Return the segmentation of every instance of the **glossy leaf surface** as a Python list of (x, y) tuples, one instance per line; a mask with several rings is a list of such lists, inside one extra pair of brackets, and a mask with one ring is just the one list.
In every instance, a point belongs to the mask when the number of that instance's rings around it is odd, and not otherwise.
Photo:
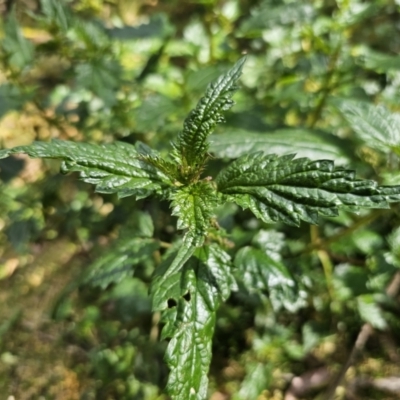
[(102, 193), (117, 193), (119, 197), (134, 195), (138, 198), (146, 197), (151, 194), (163, 194), (163, 190), (171, 184), (168, 177), (158, 169), (139, 158), (139, 152), (135, 146), (121, 142), (101, 145), (54, 140), (50, 142), (35, 142), (28, 146), (21, 146), (0, 151), (0, 158), (4, 158), (11, 154), (24, 153), (33, 158), (50, 158), (62, 160), (61, 171), (65, 173), (77, 171), (85, 182), (96, 184), (96, 191)]
[(318, 215), (336, 216), (340, 207), (356, 211), (358, 207), (371, 208), (389, 208), (388, 202), (400, 201), (400, 186), (388, 187), (378, 186), (376, 182), (368, 180), (356, 180), (354, 171), (341, 168), (335, 168), (333, 162), (328, 160), (312, 161), (306, 158), (294, 159), (293, 155), (279, 157), (275, 155), (264, 155), (260, 152), (240, 157), (219, 174), (217, 178), (218, 190), (227, 195), (227, 198), (244, 208), (248, 208), (259, 218), (266, 222), (273, 222), (280, 221), (292, 225), (298, 226), (301, 220), (314, 224), (318, 223)]
[(217, 124), (223, 122), (222, 112), (228, 110), (233, 104), (231, 98), (233, 94), (237, 89), (236, 83), (240, 76), (245, 58), (241, 58), (226, 74), (222, 75), (214, 82), (209, 85), (204, 96), (198, 103), (185, 120), (183, 129), (179, 136), (175, 145), (176, 157), (181, 162), (184, 167), (189, 166), (195, 170), (197, 166), (203, 165), (206, 159), (206, 155), (208, 150), (208, 144), (207, 139)]
[(188, 233), (193, 238), (195, 246), (200, 246), (204, 241), (213, 213), (214, 208), (217, 203), (217, 197), (215, 191), (209, 183), (201, 181), (189, 186), (181, 188), (171, 195), (172, 203), (172, 215), (178, 216), (178, 221), (177, 225), (178, 229), (188, 229)]
[(169, 291), (164, 294), (169, 301), (163, 302), (169, 306), (163, 310), (163, 319), (165, 325), (162, 332), (162, 338), (170, 339), (166, 353), (165, 359), (170, 369), (167, 390), (174, 400), (203, 400), (207, 398), (207, 392), (208, 380), (207, 375), (211, 358), (211, 345), (215, 322), (216, 311), (220, 302), (226, 300), (234, 283), (230, 270), (230, 257), (221, 249), (217, 245), (201, 248), (188, 261), (179, 273), (170, 281), (171, 285)]

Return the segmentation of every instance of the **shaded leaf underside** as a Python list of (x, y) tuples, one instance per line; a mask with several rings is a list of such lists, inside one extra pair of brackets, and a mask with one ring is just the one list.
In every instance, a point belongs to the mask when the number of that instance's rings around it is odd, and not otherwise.
[(248, 208), (259, 218), (266, 222), (273, 222), (280, 221), (292, 225), (298, 226), (301, 220), (314, 224), (318, 223), (318, 215), (331, 216), (338, 216), (338, 208), (343, 207), (354, 211), (360, 208), (389, 208), (388, 203), (400, 200), (400, 186), (378, 186), (376, 182), (369, 180), (356, 180), (354, 171), (341, 168), (335, 168), (333, 162), (328, 160), (311, 161), (306, 158), (294, 159), (294, 155), (290, 155), (279, 157), (275, 155), (265, 155), (261, 153), (254, 153), (249, 155), (243, 156), (236, 160), (220, 173), (217, 178), (218, 190), (227, 195), (229, 200), (235, 202), (243, 208)]

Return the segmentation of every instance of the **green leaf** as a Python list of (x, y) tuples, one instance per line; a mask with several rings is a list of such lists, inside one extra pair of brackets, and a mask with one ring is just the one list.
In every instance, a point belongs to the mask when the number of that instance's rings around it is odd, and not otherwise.
[(77, 84), (92, 91), (95, 95), (102, 99), (107, 106), (112, 106), (116, 100), (116, 89), (119, 84), (119, 78), (121, 75), (121, 67), (117, 61), (113, 60), (108, 60), (104, 57), (100, 57), (92, 60), (88, 63), (81, 64), (76, 67), (76, 74)]
[(7, 57), (10, 66), (20, 69), (22, 69), (29, 65), (33, 60), (34, 52), (34, 48), (31, 42), (30, 42), (24, 37), (16, 19), (15, 12), (13, 11), (6, 20), (4, 30), (5, 35), (1, 42), (1, 46), (5, 56)]
[(84, 281), (92, 286), (97, 286), (104, 288), (113, 283), (117, 283), (121, 281), (125, 278), (132, 275), (134, 271), (134, 267), (151, 258), (153, 253), (159, 248), (159, 243), (153, 239), (140, 238), (136, 237), (132, 238), (123, 237), (114, 242), (111, 247), (107, 249), (106, 253), (96, 259), (88, 268)]
[(171, 183), (168, 177), (159, 170), (139, 158), (140, 147), (121, 142), (100, 145), (85, 143), (54, 140), (50, 142), (34, 142), (28, 146), (21, 146), (10, 149), (0, 150), (0, 159), (16, 153), (25, 153), (34, 158), (52, 158), (62, 160), (61, 171), (65, 173), (77, 171), (85, 182), (95, 184), (97, 192), (104, 193), (117, 193), (119, 197), (124, 197), (134, 195), (138, 198), (143, 198), (155, 193), (161, 196)]
[(355, 211), (360, 207), (369, 208), (389, 208), (388, 202), (400, 201), (400, 186), (387, 187), (383, 186), (378, 186), (376, 182), (368, 180), (356, 180), (354, 171), (341, 168), (335, 168), (333, 161), (326, 160), (312, 161), (306, 158), (294, 159), (294, 155), (290, 155), (279, 157), (275, 155), (265, 155), (261, 153), (255, 153), (238, 158), (225, 169), (221, 171), (216, 180), (220, 192), (227, 195), (227, 200), (235, 202), (243, 208), (249, 208), (257, 217), (268, 223), (279, 221), (292, 225), (299, 226), (301, 220), (314, 224), (318, 224), (318, 215), (331, 216), (337, 216), (339, 207)]
[(220, 248), (216, 244), (198, 250), (185, 264), (181, 271), (175, 276), (174, 285), (165, 295), (165, 303), (170, 306), (163, 313), (163, 320), (165, 324), (161, 337), (170, 339), (166, 353), (165, 359), (170, 369), (167, 390), (174, 400), (203, 400), (207, 398), (207, 392), (208, 380), (207, 375), (211, 358), (211, 347), (214, 328), (216, 311), (220, 302), (224, 300), (229, 296), (230, 288), (234, 280), (230, 272), (230, 257)]
[(379, 73), (386, 73), (392, 70), (396, 71), (400, 70), (400, 56), (396, 55), (392, 55), (386, 54), (382, 52), (376, 51), (366, 47), (362, 48), (362, 53), (359, 58), (360, 63), (367, 69), (373, 70)]
[(209, 182), (200, 181), (191, 185), (180, 188), (171, 194), (172, 206), (172, 215), (178, 216), (178, 221), (177, 225), (178, 229), (188, 229), (188, 233), (193, 239), (194, 246), (201, 246), (207, 233), (213, 215), (213, 211), (218, 202), (216, 191)]
[(190, 258), (196, 250), (196, 246), (191, 237), (185, 236), (181, 246), (179, 248), (178, 252), (171, 255), (158, 267), (152, 280), (150, 291), (153, 299), (153, 311), (160, 311), (168, 308), (168, 300), (176, 295), (177, 291), (179, 292), (179, 283), (182, 269), (185, 264)]
[(242, 400), (251, 400), (255, 399), (268, 387), (272, 380), (272, 372), (273, 374), (272, 366), (269, 364), (257, 362), (253, 362), (246, 366), (246, 375), (241, 385), (240, 389), (236, 398)]
[(201, 98), (196, 107), (190, 113), (184, 122), (183, 131), (179, 134), (177, 142), (174, 146), (175, 150), (174, 154), (176, 159), (182, 164), (184, 168), (189, 167), (194, 168), (188, 175), (197, 173), (197, 166), (201, 167), (204, 163), (207, 157), (208, 143), (207, 139), (217, 124), (223, 122), (222, 112), (228, 110), (233, 104), (231, 97), (237, 89), (236, 83), (241, 74), (242, 68), (245, 61), (245, 57), (243, 57), (225, 74), (221, 76), (214, 82), (209, 85), (203, 98)]
[(357, 305), (359, 313), (361, 317), (364, 321), (369, 323), (375, 328), (380, 329), (384, 329), (387, 327), (387, 323), (382, 314), (380, 307), (376, 304), (374, 300), (373, 295), (369, 294), (364, 294), (366, 295), (361, 295), (357, 297)]
[(344, 164), (349, 162), (349, 158), (343, 148), (343, 144), (336, 138), (327, 134), (304, 129), (282, 129), (271, 132), (265, 133), (257, 133), (245, 131), (236, 131), (228, 133), (210, 135), (210, 151), (220, 158), (237, 158), (247, 153), (259, 151), (269, 154), (275, 153), (280, 155), (296, 153), (300, 157), (308, 157), (312, 159), (321, 159), (319, 158), (334, 159), (338, 163)]
[(391, 113), (388, 109), (381, 105), (373, 105), (365, 102), (346, 101), (339, 103), (339, 109), (342, 113), (358, 137), (368, 146), (386, 153), (392, 151), (400, 155), (400, 113)]
[(63, 1), (55, 0), (40, 0), (41, 9), (46, 18), (40, 18), (45, 22), (50, 22), (54, 25), (58, 27), (63, 33), (67, 32), (71, 25), (71, 16), (68, 9)]
[(294, 312), (304, 305), (303, 293), (300, 293), (292, 276), (288, 269), (282, 262), (281, 251), (284, 244), (284, 237), (282, 233), (274, 231), (260, 230), (254, 237), (252, 241), (252, 246), (247, 246), (240, 249), (235, 257), (234, 263), (237, 269), (238, 277), (243, 283), (245, 288), (250, 292), (258, 291), (268, 294), (273, 310), (278, 311), (283, 307), (288, 310)]
[[(23, 106), (33, 95), (27, 91), (22, 91), (18, 87), (8, 84), (0, 84), (0, 118), (8, 112), (12, 110), (21, 110)], [(26, 90), (26, 85), (24, 89)]]
[(400, 267), (400, 227), (397, 228), (392, 231), (387, 240), (390, 247), (390, 252), (385, 253), (385, 259), (389, 264), (393, 265), (398, 268)]

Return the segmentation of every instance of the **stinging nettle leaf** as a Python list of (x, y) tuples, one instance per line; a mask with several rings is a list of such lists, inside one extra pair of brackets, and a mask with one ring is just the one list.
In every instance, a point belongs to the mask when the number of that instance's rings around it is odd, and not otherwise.
[(50, 158), (62, 160), (61, 171), (65, 173), (76, 171), (80, 173), (81, 178), (86, 182), (96, 185), (96, 191), (102, 193), (117, 193), (119, 197), (124, 197), (134, 195), (138, 198), (146, 197), (151, 194), (165, 195), (165, 190), (172, 184), (167, 176), (155, 167), (142, 160), (135, 146), (121, 142), (100, 145), (85, 143), (54, 140), (50, 142), (34, 142), (30, 145), (17, 147), (10, 149), (0, 150), (0, 159), (16, 153), (24, 153), (34, 158)]
[(386, 153), (390, 151), (400, 154), (400, 114), (391, 112), (382, 105), (374, 105), (364, 102), (344, 101), (339, 104), (339, 109), (360, 139), (368, 146)]
[(118, 283), (128, 276), (132, 276), (135, 266), (152, 257), (152, 254), (159, 248), (159, 244), (155, 239), (134, 237), (135, 238), (125, 238), (117, 239), (111, 246), (106, 253), (98, 258), (88, 267), (88, 271), (85, 275), (84, 283), (103, 288), (107, 287), (110, 283)]
[(171, 194), (172, 206), (172, 215), (178, 216), (178, 220), (177, 225), (178, 229), (188, 229), (188, 233), (194, 240), (193, 244), (200, 247), (203, 243), (213, 215), (213, 211), (218, 202), (218, 200), (215, 189), (208, 182), (200, 181), (198, 183), (183, 187)]
[(207, 139), (217, 124), (223, 122), (222, 111), (228, 110), (233, 104), (231, 98), (233, 94), (237, 89), (236, 83), (240, 76), (245, 60), (244, 56), (225, 74), (221, 76), (214, 82), (209, 85), (204, 96), (190, 113), (184, 122), (183, 131), (179, 134), (174, 153), (176, 159), (186, 166), (202, 165), (207, 157), (208, 145)]
[(343, 144), (336, 138), (326, 133), (303, 129), (280, 129), (272, 132), (260, 133), (237, 130), (229, 133), (216, 134), (210, 135), (210, 151), (218, 157), (225, 158), (237, 158), (247, 153), (258, 151), (262, 151), (269, 154), (275, 153), (283, 155), (296, 153), (298, 157), (308, 157), (312, 159), (335, 159), (336, 163), (344, 164), (349, 162), (349, 157), (343, 149)]
[(230, 289), (234, 284), (234, 279), (231, 273), (230, 257), (216, 244), (198, 249), (194, 255), (187, 261), (179, 273), (175, 277), (168, 291), (164, 294), (166, 303), (170, 299), (170, 307), (163, 312), (163, 320), (165, 324), (161, 337), (170, 339), (166, 353), (165, 359), (170, 369), (167, 390), (174, 400), (206, 400), (208, 381), (207, 375), (211, 358), (211, 345), (215, 322), (215, 314), (220, 302), (226, 300), (230, 293)]
[(301, 220), (314, 224), (318, 224), (318, 215), (331, 216), (337, 216), (339, 207), (355, 211), (360, 207), (369, 208), (389, 208), (388, 203), (400, 200), (400, 186), (378, 186), (376, 182), (368, 180), (356, 180), (354, 171), (341, 168), (335, 168), (333, 161), (326, 160), (312, 161), (306, 158), (294, 159), (294, 155), (290, 155), (279, 157), (275, 155), (265, 155), (261, 153), (255, 153), (238, 158), (225, 169), (221, 171), (216, 180), (220, 192), (227, 195), (227, 199), (236, 203), (244, 208), (249, 208), (257, 217), (268, 223), (280, 221), (291, 225), (298, 226)]

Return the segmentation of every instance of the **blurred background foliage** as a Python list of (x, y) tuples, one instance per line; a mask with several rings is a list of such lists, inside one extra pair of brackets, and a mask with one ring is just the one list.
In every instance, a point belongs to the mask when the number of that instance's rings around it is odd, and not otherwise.
[[(248, 56), (235, 106), (212, 138), (211, 151), (223, 160), (212, 159), (207, 173), (213, 174), (230, 159), (254, 150), (336, 160), (337, 165), (352, 165), (360, 177), (377, 180), (380, 184), (399, 184), (400, 139), (400, 55), (400, 2), (396, 0), (200, 0), (196, 1), (118, 0), (1, 0), (0, 5), (0, 143), (3, 148), (53, 138), (89, 142), (141, 141), (163, 152), (181, 128), (182, 121), (209, 82), (246, 52)], [(165, 343), (159, 342), (159, 314), (151, 315), (147, 287), (154, 269), (178, 235), (167, 203), (97, 194), (74, 175), (62, 176), (57, 162), (34, 160), (20, 156), (0, 161), (0, 376), (1, 398), (9, 400), (139, 399), (161, 400), (168, 370), (162, 361)], [(398, 296), (400, 258), (400, 208), (395, 205), (389, 210), (362, 211), (359, 215), (343, 213), (337, 218), (322, 218), (319, 226), (293, 228), (278, 224), (266, 225), (231, 204), (217, 210), (219, 224), (226, 229), (237, 274), (243, 282), (219, 312), (213, 348), (209, 394), (211, 400), (326, 399), (334, 388), (341, 399), (397, 399), (400, 395), (400, 308)], [(357, 356), (349, 360), (355, 341), (366, 326), (370, 331)], [(382, 115), (384, 123), (374, 127), (374, 114)]]

